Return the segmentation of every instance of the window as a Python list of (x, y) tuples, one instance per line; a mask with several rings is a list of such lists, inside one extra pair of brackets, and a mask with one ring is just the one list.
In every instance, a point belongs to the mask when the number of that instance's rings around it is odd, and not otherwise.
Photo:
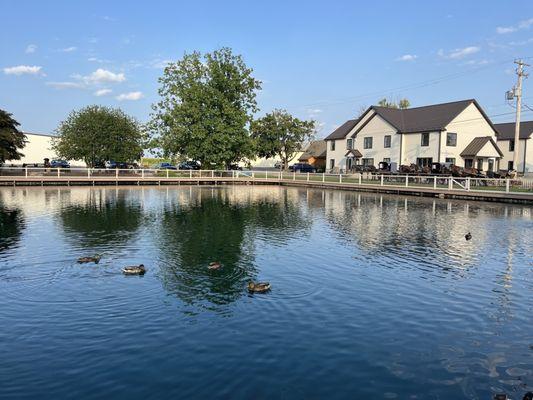
[(477, 168), (479, 171), (483, 171), (483, 159), (478, 159), (477, 164)]
[(514, 151), (515, 144), (514, 140), (509, 140), (509, 151)]
[(346, 148), (349, 150), (353, 148), (353, 139), (349, 138), (351, 139), (347, 139), (347, 144)]
[(465, 168), (472, 168), (473, 166), (473, 160), (471, 159), (465, 159)]
[(330, 159), (330, 169), (334, 169), (335, 164), (335, 160), (334, 159)]
[(429, 146), (429, 133), (422, 133), (421, 136), (421, 146)]
[(447, 136), (446, 146), (450, 146), (455, 147), (457, 144), (457, 133), (453, 133), (449, 132), (448, 131)]
[(373, 142), (373, 138), (371, 137), (365, 137), (364, 140), (364, 149), (372, 149)]
[(510, 171), (514, 170), (514, 168), (513, 161), (508, 161), (508, 171)]
[(384, 136), (384, 148), (390, 148), (391, 146), (391, 135), (388, 135)]
[(420, 167), (431, 167), (432, 165), (432, 158), (417, 158), (417, 165)]
[(365, 166), (374, 166), (374, 159), (372, 158), (363, 158), (362, 161), (362, 165)]
[(453, 164), (451, 165), (455, 165), (455, 163), (456, 159), (454, 158), (445, 158), (445, 162), (448, 163)]
[(331, 151), (335, 151), (335, 140), (332, 140), (330, 143), (330, 149)]
[(386, 163), (390, 164), (391, 160), (390, 158), (383, 158), (383, 162), (387, 162)]

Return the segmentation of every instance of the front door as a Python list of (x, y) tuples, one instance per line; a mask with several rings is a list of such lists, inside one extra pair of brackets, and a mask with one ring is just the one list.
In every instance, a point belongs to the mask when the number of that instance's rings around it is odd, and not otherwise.
[(346, 172), (351, 171), (353, 163), (353, 159), (352, 157), (348, 157), (346, 163)]
[(477, 160), (477, 168), (479, 171), (483, 171), (483, 158), (482, 160), (481, 158)]
[(493, 172), (494, 170), (494, 159), (488, 159), (488, 171)]

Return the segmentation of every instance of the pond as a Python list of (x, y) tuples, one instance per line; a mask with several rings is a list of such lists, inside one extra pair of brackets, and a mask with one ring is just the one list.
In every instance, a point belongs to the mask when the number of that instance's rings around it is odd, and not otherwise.
[[(500, 390), (518, 398), (533, 387), (533, 207), (326, 190), (261, 186), (183, 187), (0, 188), (0, 374), (0, 398), (120, 398), (343, 399), (348, 398), (487, 399)], [(271, 292), (249, 295), (245, 285), (252, 280), (271, 282)], [(148, 268), (145, 276), (123, 276), (121, 267), (142, 263)], [(99, 264), (77, 264), (77, 257), (102, 254)], [(207, 269), (212, 260), (223, 264), (219, 270)], [(466, 232), (472, 233), (472, 240), (465, 241)]]

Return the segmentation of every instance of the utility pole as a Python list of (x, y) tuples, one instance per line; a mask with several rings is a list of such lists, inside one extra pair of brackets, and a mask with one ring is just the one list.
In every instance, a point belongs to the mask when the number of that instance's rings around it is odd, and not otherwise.
[(516, 110), (515, 133), (514, 142), (513, 165), (513, 169), (518, 172), (519, 155), (520, 139), (520, 125), (521, 111), (522, 89), (522, 82), (523, 78), (529, 76), (524, 71), (524, 66), (530, 66), (519, 59), (513, 62), (518, 65), (516, 71), (517, 77), (517, 85), (513, 88), (512, 92), (512, 96), (508, 96), (508, 98), (516, 98)]

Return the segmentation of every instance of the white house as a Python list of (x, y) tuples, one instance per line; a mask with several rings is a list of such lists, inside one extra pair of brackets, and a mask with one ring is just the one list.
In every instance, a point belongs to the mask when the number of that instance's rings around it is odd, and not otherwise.
[[(530, 140), (533, 138), (533, 121), (525, 121), (520, 123), (519, 144), (518, 152), (519, 154), (519, 161), (516, 169), (519, 173), (528, 174), (533, 173), (533, 145)], [(497, 143), (503, 153), (503, 158), (501, 159), (500, 166), (502, 169), (513, 170), (513, 160), (515, 145), (515, 122), (503, 123), (495, 124), (498, 134)]]
[[(27, 140), (25, 147), (18, 151), (24, 155), (20, 160), (6, 160), (6, 165), (8, 166), (12, 164), (17, 165), (27, 164), (29, 165), (38, 164), (42, 165), (47, 157), (50, 161), (58, 158), (56, 153), (52, 149), (52, 140), (55, 135), (23, 132), (26, 136)], [(82, 167), (86, 166), (85, 162), (78, 160), (70, 161), (71, 166), (78, 166)]]
[(348, 171), (354, 165), (378, 165), (380, 161), (394, 162), (398, 165), (416, 164), (420, 166), (430, 166), (434, 162), (447, 162), (464, 167), (474, 167), (486, 171), (495, 171), (499, 169), (499, 160), (504, 156), (496, 142), (497, 130), (475, 99), (405, 109), (398, 109), (376, 106), (372, 106), (363, 113), (360, 118), (347, 121), (326, 138), (327, 146), (327, 166), (329, 170)]

